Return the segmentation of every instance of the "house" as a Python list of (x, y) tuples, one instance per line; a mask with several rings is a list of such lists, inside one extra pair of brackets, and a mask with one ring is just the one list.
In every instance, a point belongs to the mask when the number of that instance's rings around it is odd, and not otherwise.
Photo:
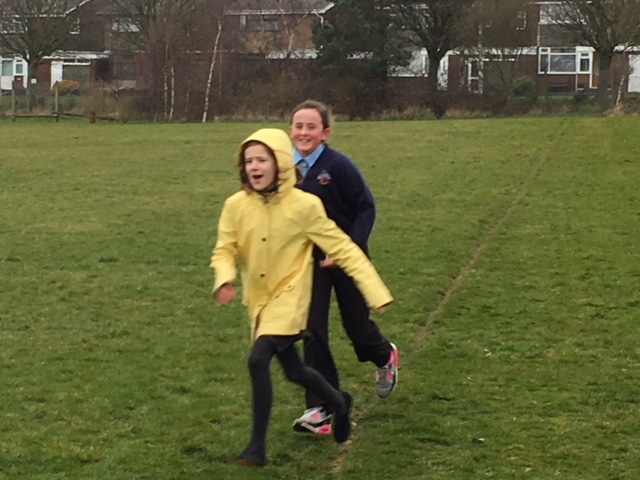
[[(517, 77), (533, 78), (538, 94), (566, 94), (581, 91), (595, 91), (599, 84), (599, 57), (592, 47), (575, 45), (557, 22), (555, 12), (559, 1), (537, 1), (531, 3), (528, 8), (515, 12), (510, 21), (481, 24), (477, 41), (478, 47), (457, 49), (448, 53), (446, 60), (446, 84), (448, 89), (460, 88), (475, 93), (490, 93), (492, 88), (499, 88), (500, 81), (511, 83)], [(632, 49), (627, 56), (619, 56), (614, 64), (616, 70), (630, 72), (625, 83), (628, 92), (640, 92), (640, 53)]]
[(592, 75), (593, 55), (592, 49), (579, 49), (564, 42), (564, 36), (548, 15), (548, 4), (533, 2), (524, 8), (508, 11), (500, 19), (488, 18), (479, 26), (477, 38), (466, 47), (462, 47), (448, 53), (448, 88), (454, 90), (458, 88), (474, 93), (498, 93), (510, 90), (515, 80), (523, 77), (533, 79), (537, 92), (564, 93), (574, 92), (586, 82), (591, 85), (590, 79)]
[(56, 82), (64, 78), (78, 81), (83, 86), (89, 86), (98, 80), (102, 80), (108, 67), (109, 53), (104, 47), (104, 20), (95, 14), (100, 5), (106, 4), (109, 0), (70, 0), (57, 4), (60, 8), (43, 13), (36, 4), (25, 3), (22, 9), (0, 19), (0, 61), (2, 65), (0, 80), (0, 88), (4, 91), (14, 88), (27, 88), (28, 67), (27, 62), (12, 51), (9, 46), (16, 43), (29, 45), (28, 50), (34, 53), (53, 46), (55, 48), (43, 56), (32, 75), (31, 83), (37, 92), (42, 93), (49, 91)]
[[(65, 37), (63, 47), (52, 52), (43, 58), (32, 81), (42, 93), (51, 88), (58, 80), (69, 79), (77, 81), (85, 88), (98, 83), (106, 83), (118, 88), (133, 88), (140, 85), (141, 47), (136, 48), (136, 37), (140, 36), (140, 27), (135, 18), (124, 15), (108, 0), (69, 0), (66, 10), (59, 12), (59, 16), (72, 17), (71, 27)], [(315, 49), (312, 37), (312, 25), (335, 5), (331, 2), (320, 0), (235, 0), (224, 11), (224, 25), (221, 44), (223, 52), (232, 52), (236, 54), (253, 54), (268, 58), (315, 58)], [(0, 50), (1, 72), (1, 89), (8, 90), (17, 83), (21, 87), (26, 86), (26, 62), (18, 57)], [(189, 45), (180, 46), (184, 52), (190, 52), (194, 61), (201, 62), (211, 48), (209, 35), (214, 26), (201, 24), (193, 27), (203, 33)], [(4, 22), (5, 29), (12, 28), (17, 31), (21, 28)], [(207, 1), (193, 8), (209, 8)], [(209, 17), (203, 13), (200, 17), (204, 19)]]
[(225, 29), (230, 32), (226, 37), (224, 44), (227, 50), (238, 52), (264, 55), (269, 58), (315, 58), (316, 51), (312, 36), (312, 30), (314, 22), (323, 20), (326, 13), (334, 7), (333, 2), (322, 0), (236, 0), (225, 12)]
[(461, 90), (473, 93), (491, 93), (503, 91), (519, 76), (535, 77), (536, 73), (536, 10), (533, 5), (513, 5), (497, 13), (487, 13), (478, 17), (474, 31), (469, 31), (463, 43), (467, 45), (448, 52), (445, 58), (446, 64), (446, 89), (454, 91)]
[[(504, 12), (492, 12), (479, 22), (476, 36), (465, 41), (466, 46), (448, 52), (441, 62), (439, 87), (453, 92), (492, 93), (511, 85), (515, 79), (524, 77), (533, 79), (537, 93), (570, 93), (595, 90), (599, 83), (599, 58), (591, 47), (572, 45), (553, 19), (553, 11), (559, 1), (532, 1), (524, 7), (505, 7)], [(52, 15), (51, 22), (68, 17), (63, 46), (45, 56), (39, 64), (32, 82), (40, 92), (46, 92), (58, 81), (65, 79), (75, 80), (85, 88), (105, 83), (118, 90), (124, 88), (147, 88), (155, 79), (143, 70), (154, 54), (135, 44), (141, 34), (140, 25), (133, 17), (124, 15), (115, 8), (111, 0), (67, 0), (65, 9)], [(268, 59), (313, 59), (317, 55), (312, 34), (314, 23), (323, 21), (327, 15), (340, 15), (333, 2), (324, 0), (232, 0), (223, 11), (223, 25), (218, 54), (227, 60), (245, 57)], [(206, 70), (211, 51), (214, 26), (208, 9), (211, 4), (204, 0), (194, 8), (202, 8), (199, 21), (189, 32), (189, 39), (179, 38), (169, 45), (180, 53), (174, 58), (181, 70), (176, 78), (192, 76)], [(24, 60), (2, 49), (2, 35), (20, 35), (25, 27), (14, 15), (0, 19), (0, 89), (7, 91), (15, 87), (26, 88), (28, 66)], [(428, 72), (428, 58), (425, 50), (413, 48), (411, 63), (406, 67), (392, 69), (389, 74), (401, 82), (405, 79), (423, 80)], [(625, 84), (629, 92), (640, 92), (640, 50), (635, 49), (619, 57), (618, 69), (627, 68), (628, 76)]]
[(4, 55), (0, 54), (0, 91), (9, 91), (13, 88), (25, 88), (26, 84), (26, 75), (28, 66), (24, 60), (18, 57), (11, 55)]

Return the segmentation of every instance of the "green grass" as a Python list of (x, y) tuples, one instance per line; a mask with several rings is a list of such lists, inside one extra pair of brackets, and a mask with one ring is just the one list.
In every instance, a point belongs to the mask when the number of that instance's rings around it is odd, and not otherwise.
[(640, 335), (637, 328), (640, 270), (639, 118), (561, 118), (354, 123), (336, 124), (330, 143), (351, 155), (365, 173), (378, 202), (379, 216), (371, 241), (372, 257), (397, 300), (384, 315), (373, 314), (385, 334), (400, 346), (403, 366), (399, 388), (389, 399), (379, 400), (373, 392), (372, 366), (358, 363), (334, 315), (332, 319), (333, 344), (344, 386), (355, 394), (355, 437), (342, 449), (328, 439), (295, 434), (289, 427), (303, 407), (302, 391), (287, 382), (274, 363), (275, 402), (269, 434), (269, 466), (260, 472), (235, 466), (232, 460), (249, 438), (250, 396), (245, 360), (250, 345), (244, 310), (238, 303), (218, 309), (209, 298), (212, 276), (208, 263), (222, 200), (238, 188), (233, 156), (240, 142), (259, 124), (157, 125), (90, 124), (72, 121), (0, 121), (0, 479), (343, 479), (635, 479), (640, 468), (640, 435), (636, 434), (640, 376)]

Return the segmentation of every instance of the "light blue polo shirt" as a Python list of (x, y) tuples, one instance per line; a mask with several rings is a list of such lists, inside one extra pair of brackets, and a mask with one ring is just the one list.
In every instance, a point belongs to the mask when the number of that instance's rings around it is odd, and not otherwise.
[(316, 162), (319, 157), (323, 152), (325, 148), (325, 143), (321, 143), (308, 157), (303, 157), (298, 150), (294, 146), (293, 158), (294, 156), (294, 162), (296, 166), (301, 160), (305, 160), (307, 163), (309, 171)]

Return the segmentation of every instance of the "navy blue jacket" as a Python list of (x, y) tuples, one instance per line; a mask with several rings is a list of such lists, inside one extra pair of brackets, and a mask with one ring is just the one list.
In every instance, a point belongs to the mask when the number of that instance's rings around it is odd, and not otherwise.
[(368, 253), (368, 239), (374, 225), (376, 213), (374, 198), (362, 175), (354, 163), (345, 155), (327, 146), (298, 187), (319, 197), (322, 201), (328, 216), (359, 245), (364, 252)]

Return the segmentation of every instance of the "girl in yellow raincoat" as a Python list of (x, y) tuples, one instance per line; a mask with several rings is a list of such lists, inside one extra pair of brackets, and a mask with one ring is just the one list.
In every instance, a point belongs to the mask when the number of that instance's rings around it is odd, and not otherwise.
[(335, 389), (319, 373), (302, 362), (294, 345), (305, 333), (311, 294), (313, 265), (312, 250), (315, 244), (334, 260), (356, 283), (371, 308), (383, 311), (393, 298), (366, 255), (326, 214), (319, 198), (296, 188), (296, 171), (293, 163), (291, 139), (285, 131), (278, 129), (261, 129), (249, 136), (242, 144), (238, 159), (242, 189), (225, 201), (220, 215), (217, 240), (211, 261), (215, 276), (213, 291), (217, 304), (222, 305), (234, 299), (238, 263), (240, 267), (243, 302), (248, 310), (253, 345), (249, 355), (248, 364), (252, 384), (253, 424), (251, 441), (236, 460), (242, 465), (261, 466), (266, 465), (266, 437), (272, 402), (272, 385), (269, 371), (271, 359), (276, 356), (280, 362), (287, 378), (324, 399), (334, 412), (333, 434), (337, 442), (343, 443), (350, 434), (351, 424), (349, 418), (353, 398), (347, 393)]

